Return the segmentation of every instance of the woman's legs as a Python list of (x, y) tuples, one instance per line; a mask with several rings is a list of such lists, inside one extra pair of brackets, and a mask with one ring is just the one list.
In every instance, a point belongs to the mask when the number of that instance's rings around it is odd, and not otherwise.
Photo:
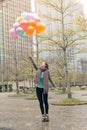
[(49, 109), (48, 98), (48, 93), (44, 94), (43, 95), (43, 96), (45, 108), (46, 115), (45, 116), (45, 122), (49, 122), (49, 118), (48, 113)]
[(48, 97), (48, 93), (44, 94), (43, 93), (43, 98), (45, 106), (45, 111), (47, 115), (49, 110)]
[(36, 93), (39, 101), (41, 113), (44, 114), (44, 110), (43, 101), (43, 88), (40, 88), (36, 87)]
[[(38, 88), (37, 86), (36, 91), (36, 93), (39, 101), (41, 113), (42, 113), (42, 121), (44, 122), (48, 122), (49, 120), (48, 111), (49, 111), (48, 98), (48, 94), (43, 94), (43, 89), (42, 88)], [(44, 107), (45, 105), (45, 110), (44, 112)], [(43, 104), (44, 101), (44, 105)], [(46, 114), (46, 115), (45, 116), (45, 114)]]

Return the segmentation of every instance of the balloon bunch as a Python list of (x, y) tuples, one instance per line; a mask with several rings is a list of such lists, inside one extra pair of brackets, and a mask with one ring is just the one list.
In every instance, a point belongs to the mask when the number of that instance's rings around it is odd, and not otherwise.
[(41, 21), (41, 20), (37, 14), (35, 13), (29, 13), (26, 12), (22, 13), (20, 17), (18, 17), (15, 23), (14, 23), (12, 28), (10, 29), (9, 33), (12, 38), (18, 38), (18, 36), (22, 37), (26, 37), (28, 34), (30, 36), (34, 34), (35, 31), (37, 33), (35, 34), (40, 34), (41, 33), (46, 29), (46, 25), (42, 22)]

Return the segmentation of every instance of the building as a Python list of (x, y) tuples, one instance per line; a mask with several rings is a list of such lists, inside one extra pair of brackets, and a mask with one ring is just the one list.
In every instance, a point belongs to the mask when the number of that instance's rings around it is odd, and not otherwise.
[(78, 60), (78, 69), (77, 67), (78, 71), (79, 71), (83, 73), (85, 73), (83, 72), (87, 73), (87, 59), (85, 58), (80, 58), (82, 59)]
[(77, 71), (77, 58), (76, 49), (73, 47), (69, 47), (71, 48), (68, 48), (67, 52), (68, 52), (67, 56), (68, 54), (67, 58), (68, 64), (68, 69), (72, 71)]
[(0, 64), (1, 64), (4, 75), (8, 77), (9, 73), (11, 72), (10, 68), (12, 67), (12, 64), (14, 64), (14, 55), (16, 56), (18, 61), (21, 60), (21, 59), (29, 50), (31, 46), (31, 44), (28, 44), (32, 41), (31, 40), (29, 37), (23, 38), (19, 37), (18, 39), (14, 39), (9, 36), (9, 31), (12, 27), (14, 22), (16, 21), (17, 17), (18, 17), (22, 14), (20, 13), (27, 12), (31, 12), (31, 0), (2, 0), (4, 1), (0, 2)]
[(2, 26), (3, 22), (2, 19), (3, 21), (2, 16), (3, 18), (2, 9), (2, 3), (0, 1), (0, 51), (1, 49), (0, 54), (0, 65), (2, 62), (3, 57), (3, 53), (2, 50), (3, 52), (2, 48), (3, 36), (3, 30)]
[(80, 78), (79, 82), (83, 85), (87, 85), (87, 57), (83, 58), (80, 58), (77, 63), (78, 63), (77, 71), (79, 79), (78, 77), (79, 80)]

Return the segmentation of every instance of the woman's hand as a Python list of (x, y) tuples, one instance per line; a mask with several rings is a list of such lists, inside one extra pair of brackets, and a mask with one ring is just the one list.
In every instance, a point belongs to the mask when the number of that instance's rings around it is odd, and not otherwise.
[(48, 92), (47, 89), (44, 88), (43, 93), (46, 94)]
[(32, 57), (31, 52), (28, 52), (29, 59), (30, 58)]

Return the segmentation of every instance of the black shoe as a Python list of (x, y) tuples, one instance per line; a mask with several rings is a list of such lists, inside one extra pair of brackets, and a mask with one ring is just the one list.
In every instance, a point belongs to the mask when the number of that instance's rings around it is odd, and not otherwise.
[(47, 114), (45, 117), (45, 122), (49, 122), (49, 116)]
[(45, 122), (45, 115), (43, 115), (42, 118), (42, 122)]

